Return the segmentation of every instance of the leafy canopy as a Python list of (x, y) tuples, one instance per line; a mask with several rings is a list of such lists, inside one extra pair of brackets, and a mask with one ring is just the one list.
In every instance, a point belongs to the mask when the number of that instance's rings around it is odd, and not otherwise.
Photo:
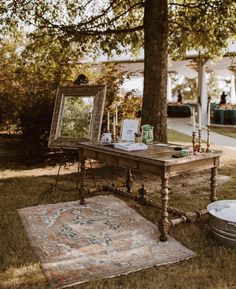
[(226, 52), (222, 48), (227, 48), (229, 39), (236, 39), (236, 0), (192, 0), (188, 1), (182, 0), (173, 1), (173, 2), (169, 11), (170, 30), (169, 37), (170, 49), (174, 58), (178, 58), (184, 55), (187, 50), (195, 49), (201, 51), (201, 53), (208, 57), (220, 56)]
[[(108, 0), (104, 1), (92, 0), (83, 0), (79, 1), (71, 0), (51, 0), (43, 1), (33, 0), (29, 1), (25, 0), (8, 0), (4, 1), (0, 0), (0, 8), (2, 12), (1, 24), (6, 28), (17, 22), (19, 27), (25, 24), (30, 28), (29, 33), (31, 37), (38, 41), (45, 33), (49, 34), (54, 38), (71, 43), (80, 43), (79, 51), (84, 52), (101, 53), (101, 50), (110, 55), (113, 50), (119, 53), (128, 48), (135, 52), (144, 45), (143, 34), (145, 28), (143, 22), (143, 17), (145, 6), (145, 1), (141, 0)], [(168, 2), (169, 4), (169, 54), (174, 58), (178, 58), (183, 57), (186, 51), (194, 48), (200, 51), (207, 56), (217, 56), (222, 54), (222, 48), (227, 47), (227, 42), (229, 38), (236, 38), (236, 0), (172, 0)], [(37, 31), (37, 38), (34, 36)]]

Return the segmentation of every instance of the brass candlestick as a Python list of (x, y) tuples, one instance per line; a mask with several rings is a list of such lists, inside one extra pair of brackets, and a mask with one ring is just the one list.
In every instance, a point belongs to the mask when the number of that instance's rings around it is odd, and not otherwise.
[(206, 147), (207, 145), (206, 152), (211, 152), (210, 145), (210, 125), (207, 125), (207, 140)]
[(119, 139), (120, 129), (119, 125), (114, 125), (113, 132), (113, 142), (119, 142)]
[(199, 129), (198, 132), (198, 144), (199, 146), (198, 151), (201, 152), (201, 141), (202, 143), (201, 138), (201, 129)]
[(194, 130), (192, 133), (192, 142), (193, 148), (193, 152), (194, 154), (196, 150), (195, 145), (196, 133)]

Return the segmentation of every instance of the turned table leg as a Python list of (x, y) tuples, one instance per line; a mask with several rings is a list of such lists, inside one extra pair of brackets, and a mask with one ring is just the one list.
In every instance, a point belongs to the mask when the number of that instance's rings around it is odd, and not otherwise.
[(84, 205), (85, 203), (85, 198), (87, 191), (85, 182), (85, 178), (86, 170), (85, 165), (86, 159), (84, 158), (83, 153), (82, 151), (79, 151), (80, 170), (80, 205)]
[(128, 169), (127, 172), (126, 180), (125, 183), (127, 190), (128, 193), (132, 193), (133, 180), (132, 177), (131, 169)]
[(217, 167), (212, 167), (214, 168), (211, 168), (211, 194), (210, 198), (211, 202), (213, 202), (217, 200), (216, 187), (217, 189)]
[(169, 194), (168, 185), (168, 178), (162, 177), (161, 189), (160, 194), (161, 192), (161, 207), (162, 205), (161, 217), (159, 221), (158, 226), (160, 233), (160, 238), (159, 236), (160, 241), (167, 241), (168, 237), (167, 239), (168, 230), (169, 232), (170, 223), (168, 219), (168, 214), (167, 210), (168, 202), (168, 192)]

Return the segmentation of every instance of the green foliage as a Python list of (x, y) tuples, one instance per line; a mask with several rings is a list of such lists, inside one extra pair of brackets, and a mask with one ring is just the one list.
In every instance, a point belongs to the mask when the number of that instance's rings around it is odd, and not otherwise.
[(235, 28), (236, 22), (236, 2), (233, 0), (211, 0), (207, 1), (203, 0), (178, 0), (171, 3), (169, 11), (170, 28), (169, 41), (170, 49), (173, 58), (179, 58), (185, 55), (186, 50), (194, 49), (201, 52), (205, 56), (210, 58), (223, 55), (226, 52), (222, 49), (227, 47), (227, 43), (230, 38), (236, 38), (236, 32)]
[(68, 83), (72, 74), (73, 66), (68, 64), (69, 60), (73, 58), (73, 50), (67, 46), (63, 47), (59, 41), (52, 42), (49, 47), (50, 37), (46, 35), (41, 41), (40, 46), (34, 42), (25, 39), (24, 35), (17, 33), (18, 34), (6, 36), (6, 40), (1, 42), (0, 51), (1, 57), (0, 61), (3, 68), (0, 72), (1, 85), (0, 88), (0, 93), (2, 128), (6, 127), (17, 126), (24, 136), (31, 139), (35, 142), (45, 141), (48, 136), (52, 114), (56, 88), (60, 85)]
[(127, 94), (124, 99), (120, 107), (120, 111), (119, 113), (120, 119), (131, 118), (136, 118), (138, 113), (141, 109), (142, 105), (142, 98), (140, 97), (135, 96)]
[[(108, 107), (112, 111), (112, 104), (120, 100), (120, 88), (124, 81), (126, 73), (121, 71), (113, 64), (103, 65), (100, 71), (89, 65), (73, 65), (68, 63), (77, 61), (77, 48), (71, 45), (67, 46), (63, 46), (61, 41), (52, 41), (51, 37), (46, 35), (40, 40), (41, 46), (37, 41), (27, 40), (27, 42), (21, 33), (14, 37), (9, 37), (7, 41), (3, 42), (0, 48), (1, 57), (0, 61), (4, 70), (0, 71), (1, 84), (0, 91), (1, 129), (16, 127), (22, 133), (24, 137), (46, 148), (47, 139), (49, 134), (56, 88), (60, 85), (66, 85), (71, 84), (78, 74), (82, 72), (87, 76), (91, 83), (102, 84), (107, 84), (106, 111), (107, 113)], [(88, 138), (88, 131), (87, 129), (90, 118), (89, 112), (83, 120), (81, 117), (88, 107), (71, 98), (68, 103), (67, 110), (64, 115), (63, 122), (62, 133), (66, 137), (72, 136), (80, 134), (80, 138)], [(73, 128), (67, 125), (72, 120), (78, 119), (74, 123)], [(106, 112), (105, 114), (105, 121), (106, 123)]]
[[(18, 0), (17, 2), (12, 0), (7, 0), (1, 2), (0, 8), (2, 12), (2, 16), (0, 22), (5, 29), (12, 27), (18, 23), (18, 27), (24, 23), (30, 26), (35, 25), (34, 29), (28, 29), (32, 37), (37, 30), (38, 37), (42, 37), (47, 34), (61, 41), (67, 41), (74, 44), (79, 43), (79, 50), (81, 53), (85, 52), (100, 53), (101, 49), (109, 56), (115, 50), (118, 54), (126, 49), (130, 49), (135, 53), (139, 48), (144, 46), (143, 29), (144, 0), (130, 0), (132, 1), (121, 0), (115, 1), (111, 0), (99, 2), (95, 0), (69, 1), (62, 0), (54, 1), (40, 1), (34, 0), (30, 1)], [(236, 38), (235, 26), (236, 24), (236, 2), (232, 0), (179, 0), (175, 1), (168, 1), (169, 11), (169, 54), (174, 58), (179, 58), (184, 56), (187, 50), (196, 49), (206, 56), (213, 57), (221, 55), (225, 52), (221, 49), (227, 47), (227, 42), (229, 38)]]
[(98, 65), (97, 64), (93, 65), (94, 64), (81, 64), (77, 66), (75, 70), (77, 74), (82, 73), (86, 75), (89, 80), (89, 84), (103, 85), (107, 85), (105, 108), (106, 109), (107, 109), (111, 107), (113, 103), (119, 101), (120, 97), (120, 89), (126, 78), (129, 77), (129, 73), (126, 71), (120, 70), (117, 64), (113, 63), (102, 63)]
[[(137, 0), (127, 1), (121, 0), (113, 1), (96, 1), (92, 0), (70, 1), (63, 0), (53, 1), (41, 1), (35, 0), (29, 1), (19, 0), (16, 2), (12, 0), (2, 1), (2, 9), (7, 12), (2, 14), (3, 22), (8, 25), (9, 20), (27, 24), (32, 28), (32, 24), (36, 26), (38, 31), (42, 35), (46, 33), (56, 37), (61, 40), (66, 39), (71, 43), (80, 43), (79, 52), (90, 51), (93, 53), (100, 53), (101, 48), (105, 53), (110, 54), (112, 50), (116, 50), (119, 54), (128, 44), (135, 50), (137, 46), (141, 47), (143, 42), (137, 42), (141, 37), (142, 33), (143, 1)], [(117, 34), (112, 32), (118, 32)]]
[(19, 122), (19, 128), (23, 135), (23, 137), (28, 139), (34, 142), (43, 142), (47, 140), (49, 133), (51, 118), (52, 118), (53, 98), (47, 97), (42, 97), (38, 96), (34, 99), (30, 100), (30, 102), (26, 102), (22, 103), (18, 109), (17, 114)]
[(81, 139), (89, 139), (89, 125), (91, 120), (91, 116), (93, 107), (93, 98), (91, 97), (66, 97), (65, 99), (63, 116), (61, 134), (64, 137), (75, 137)]
[(107, 84), (106, 100), (105, 107), (108, 108), (112, 105), (114, 101), (119, 101), (120, 88), (124, 82), (126, 76), (127, 77), (127, 72), (126, 72), (119, 69), (116, 64), (112, 63), (107, 63), (109, 64), (104, 64), (100, 73), (96, 81), (99, 84)]
[(15, 51), (17, 47), (18, 43), (18, 35), (15, 35), (15, 40), (9, 38), (5, 41), (0, 41), (0, 64), (1, 68), (0, 73), (0, 118), (1, 128), (8, 128), (11, 126), (10, 119), (16, 120), (17, 96), (18, 88), (14, 75), (17, 68), (18, 61), (18, 57)]

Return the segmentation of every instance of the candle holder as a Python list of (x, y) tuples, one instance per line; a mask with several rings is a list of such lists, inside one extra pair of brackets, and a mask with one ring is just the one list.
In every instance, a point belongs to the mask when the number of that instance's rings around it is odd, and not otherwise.
[(115, 125), (113, 128), (113, 142), (119, 142), (120, 128), (120, 126), (119, 125)]
[(198, 151), (200, 154), (201, 150), (201, 142), (202, 144), (201, 135), (201, 129), (199, 129), (198, 132)]
[(196, 133), (194, 130), (192, 133), (192, 139), (193, 151), (194, 155), (196, 150), (195, 143), (196, 137)]
[(207, 145), (206, 152), (212, 152), (212, 150), (210, 148), (210, 125), (207, 125), (207, 140), (206, 147)]
[(107, 133), (110, 133), (111, 132), (110, 127), (110, 112), (108, 109), (107, 114)]
[(119, 140), (117, 135), (113, 135), (113, 143), (117, 143), (118, 141)]

